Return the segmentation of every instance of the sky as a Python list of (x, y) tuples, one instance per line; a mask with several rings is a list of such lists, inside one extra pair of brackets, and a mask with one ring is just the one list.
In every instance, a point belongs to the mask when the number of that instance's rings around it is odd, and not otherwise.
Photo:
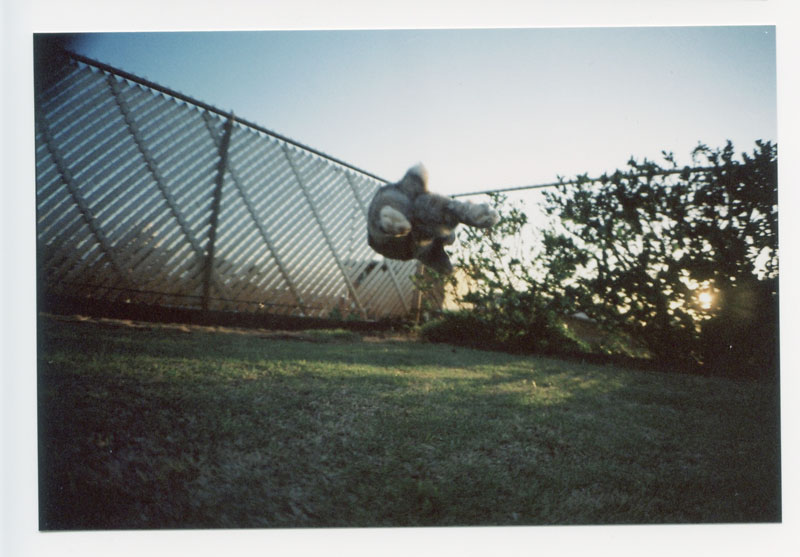
[(717, 147), (732, 139), (738, 150), (751, 150), (756, 139), (777, 141), (776, 39), (774, 26), (464, 29), (302, 31), (85, 33), (71, 46), (75, 51), (196, 98), (393, 182), (418, 161), (428, 167), (431, 189), (448, 194), (545, 183), (587, 172), (593, 176), (624, 166), (630, 157), (660, 159), (662, 149), (674, 153), (681, 164), (691, 164), (690, 153), (699, 141)]

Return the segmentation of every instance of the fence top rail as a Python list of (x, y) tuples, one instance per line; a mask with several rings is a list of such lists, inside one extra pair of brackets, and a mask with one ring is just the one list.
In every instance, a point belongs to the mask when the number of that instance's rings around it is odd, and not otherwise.
[[(451, 197), (462, 197), (519, 191), (530, 190), (573, 185), (590, 184), (613, 180), (614, 174), (594, 178), (582, 177), (571, 180), (562, 180), (543, 184), (506, 187), (470, 192), (451, 194)], [(653, 172), (647, 172), (632, 174), (621, 173), (621, 176), (627, 178), (641, 178), (679, 174), (686, 172), (693, 173), (699, 173), (712, 171), (715, 167), (687, 167), (678, 169), (664, 170)]]
[[(107, 64), (98, 61), (66, 49), (67, 56), (78, 62), (135, 83), (198, 107), (227, 119), (231, 117), (231, 113), (159, 84)], [(341, 166), (383, 183), (389, 183), (387, 180), (360, 168), (266, 128), (255, 123), (234, 115), (232, 120), (241, 125), (257, 131), (335, 163)]]

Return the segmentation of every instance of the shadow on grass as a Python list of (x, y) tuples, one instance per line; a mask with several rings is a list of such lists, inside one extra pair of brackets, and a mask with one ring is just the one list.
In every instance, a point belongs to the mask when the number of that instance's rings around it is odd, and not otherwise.
[(777, 419), (776, 398), (762, 386), (686, 376), (672, 376), (415, 343), (313, 343), (271, 340), (245, 335), (115, 329), (100, 325), (63, 323), (42, 318), (40, 340), (40, 495), (41, 529), (228, 528), (751, 522), (780, 521)]

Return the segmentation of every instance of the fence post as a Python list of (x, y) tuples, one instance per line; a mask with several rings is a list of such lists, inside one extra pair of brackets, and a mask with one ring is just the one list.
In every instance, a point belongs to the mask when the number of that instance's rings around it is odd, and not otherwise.
[[(165, 200), (180, 229), (194, 252), (200, 264), (205, 265), (206, 251), (196, 237), (185, 217), (180, 210), (180, 205), (171, 192), (163, 175), (159, 170), (156, 160), (141, 132), (129, 105), (125, 98), (120, 82), (112, 75), (107, 75), (107, 81), (111, 89), (114, 100), (119, 108), (128, 129), (155, 183)], [(209, 280), (220, 292), (226, 292), (224, 286), (216, 279), (212, 273)]]
[(209, 308), (211, 279), (212, 279), (219, 214), (221, 203), (225, 172), (227, 166), (228, 152), (232, 127), (234, 119), (233, 113), (231, 113), (224, 126), (222, 141), (219, 147), (219, 161), (217, 169), (217, 177), (213, 197), (210, 224), (209, 238), (204, 271), (202, 303), (202, 311), (207, 312)]
[[(283, 259), (260, 218), (251, 196), (247, 191), (233, 166), (229, 163), (226, 169), (230, 176), (233, 186), (244, 204), (261, 237), (274, 260), (283, 279), (294, 297), (302, 316), (307, 313), (304, 301), (284, 263)], [(220, 149), (222, 141), (214, 132), (213, 119), (209, 112), (203, 112), (203, 118), (217, 148)]]

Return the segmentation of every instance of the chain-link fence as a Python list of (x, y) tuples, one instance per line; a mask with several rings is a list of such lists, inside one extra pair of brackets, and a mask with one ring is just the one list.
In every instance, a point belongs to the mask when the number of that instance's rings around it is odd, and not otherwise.
[(40, 290), (49, 296), (65, 296), (98, 302), (148, 304), (172, 307), (316, 317), (339, 316), (370, 320), (412, 314), (420, 301), (412, 280), (418, 264), (384, 259), (371, 251), (366, 242), (366, 209), (373, 192), (385, 182), (380, 178), (212, 107), (110, 67), (71, 54), (36, 95), (36, 145), (38, 268)]

